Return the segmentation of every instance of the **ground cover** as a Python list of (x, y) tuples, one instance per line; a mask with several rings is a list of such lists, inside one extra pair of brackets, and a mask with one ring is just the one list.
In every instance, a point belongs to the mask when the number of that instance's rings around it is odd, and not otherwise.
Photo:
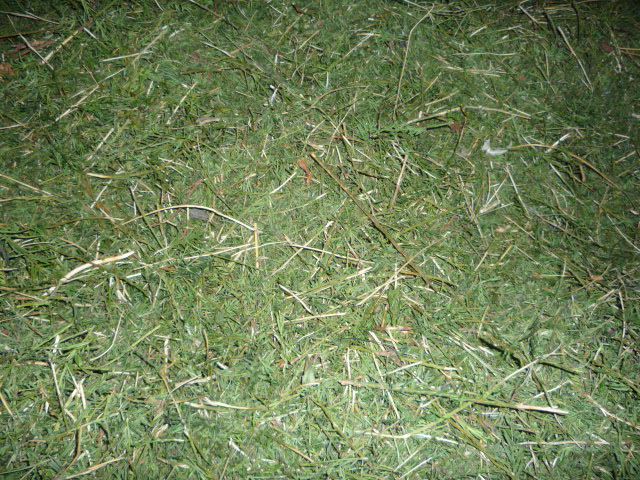
[(361, 1), (88, 1), (5, 1), (0, 24), (0, 302), (0, 472), (4, 478), (377, 478), (637, 478), (640, 376), (638, 371), (639, 229), (639, 18), (633, 2)]

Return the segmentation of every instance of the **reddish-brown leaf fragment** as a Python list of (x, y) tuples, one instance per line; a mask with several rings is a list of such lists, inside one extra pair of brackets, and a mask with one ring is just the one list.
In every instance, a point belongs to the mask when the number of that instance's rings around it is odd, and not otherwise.
[(614, 50), (613, 49), (607, 42), (601, 42), (600, 45), (600, 50), (605, 53), (610, 53)]
[(312, 180), (312, 173), (310, 169), (307, 164), (306, 160), (304, 158), (300, 158), (297, 162), (298, 167), (300, 167), (305, 173), (305, 183), (306, 185), (310, 185)]
[(0, 62), (0, 77), (6, 75), (14, 75), (15, 73), (12, 68), (11, 64), (7, 62)]

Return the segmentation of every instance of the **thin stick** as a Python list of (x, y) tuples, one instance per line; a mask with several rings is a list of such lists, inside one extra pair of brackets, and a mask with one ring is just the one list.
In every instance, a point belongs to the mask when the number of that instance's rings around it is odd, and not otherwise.
[(612, 418), (619, 422), (624, 424), (640, 432), (640, 426), (633, 423), (624, 419), (617, 415), (606, 410), (603, 406), (598, 403), (590, 396), (585, 392), (583, 392), (582, 395), (595, 406), (600, 410), (602, 414), (606, 417)]
[(544, 446), (542, 445), (551, 446), (577, 445), (591, 445), (595, 446), (606, 445), (610, 445), (610, 443), (603, 440), (599, 441), (552, 441), (548, 442), (536, 441), (530, 441), (520, 442), (519, 445), (528, 446)]
[(81, 265), (75, 268), (66, 274), (59, 280), (57, 284), (50, 288), (48, 290), (44, 295), (50, 295), (56, 291), (59, 286), (69, 282), (74, 276), (83, 271), (95, 266), (99, 266), (119, 261), (127, 258), (134, 254), (134, 251), (130, 251), (123, 254), (95, 260)]
[(281, 242), (290, 247), (299, 249), (303, 250), (307, 250), (329, 255), (338, 258), (348, 261), (352, 262), (363, 263), (374, 263), (370, 261), (342, 255), (336, 253), (321, 249), (307, 246), (306, 244), (302, 245), (294, 243), (286, 242)]
[(82, 426), (80, 426), (75, 434), (75, 443), (74, 456), (68, 464), (57, 474), (53, 478), (53, 480), (60, 480), (69, 469), (77, 462), (81, 455), (82, 451), (81, 444), (82, 446)]
[[(303, 251), (303, 247), (297, 247), (297, 249), (295, 253), (291, 256), (277, 269), (270, 274), (270, 276), (274, 276), (275, 275), (282, 270), (294, 259)], [(304, 247), (306, 247), (315, 239), (315, 235), (314, 237), (308, 240)], [(288, 244), (291, 246), (291, 243)]]
[[(41, 61), (41, 63), (46, 64), (51, 70), (55, 70), (53, 68), (42, 56), (29, 42), (22, 34), (18, 32), (18, 34), (19, 38), (23, 41), (25, 46), (35, 54)], [(15, 31), (15, 27), (10, 17), (8, 17), (8, 18), (14, 29)]]
[(413, 257), (407, 253), (387, 231), (380, 223), (373, 214), (371, 214), (357, 198), (331, 170), (321, 161), (317, 157), (312, 151), (310, 156), (339, 186), (356, 205), (370, 221), (376, 230), (378, 230), (393, 247), (393, 248), (405, 258), (407, 265), (411, 267), (418, 276), (421, 277), (427, 286), (431, 286), (432, 282), (435, 281), (454, 286), (451, 282), (444, 279), (426, 274), (417, 263)]
[(163, 27), (159, 34), (142, 50), (137, 54), (133, 61), (133, 64), (136, 64), (137, 62), (142, 56), (147, 54), (150, 50), (153, 45), (164, 36), (167, 30), (167, 27)]
[(550, 414), (559, 415), (568, 415), (568, 411), (552, 407), (541, 406), (507, 402), (480, 397), (466, 397), (462, 394), (455, 394), (451, 393), (399, 387), (395, 387), (372, 382), (361, 382), (346, 380), (340, 380), (338, 383), (343, 386), (351, 386), (365, 388), (394, 391), (409, 394), (413, 393), (423, 395), (451, 399), (465, 402), (467, 404), (477, 404), (491, 407), (525, 411), (533, 411)]
[(310, 308), (298, 295), (298, 294), (287, 288), (281, 284), (277, 285), (284, 291), (290, 295), (299, 302), (306, 312), (310, 314), (311, 315), (315, 315), (315, 314)]
[(407, 164), (407, 156), (405, 153), (402, 159), (402, 164), (400, 172), (397, 179), (393, 195), (389, 205), (389, 209), (393, 208), (396, 202), (400, 189), (401, 184), (403, 179)]
[(188, 90), (180, 100), (174, 109), (172, 113), (166, 123), (166, 125), (168, 125), (172, 122), (173, 118), (177, 112), (188, 96), (197, 84), (197, 80)]
[(255, 250), (254, 248), (255, 256), (255, 265), (258, 270), (260, 267), (259, 243), (259, 231), (256, 223), (254, 223), (254, 244)]
[(571, 54), (575, 57), (585, 79), (586, 87), (593, 91), (593, 87), (591, 83), (585, 68), (582, 62), (576, 53), (573, 49), (563, 29), (558, 25), (557, 29), (560, 33)]
[(71, 475), (65, 477), (65, 480), (70, 480), (76, 478), (93, 473), (98, 470), (112, 463), (121, 461), (126, 458), (122, 456), (97, 464), (93, 465), (78, 473)]
[(0, 14), (26, 18), (31, 19), (41, 20), (41, 21), (52, 24), (59, 25), (59, 22), (58, 22), (41, 17), (35, 15), (30, 13), (23, 14), (15, 12), (4, 11), (0, 11)]
[(151, 211), (133, 218), (123, 223), (123, 225), (130, 223), (146, 216), (154, 214), (159, 212), (164, 211), (175, 209), (188, 209), (188, 208), (204, 210), (214, 213), (216, 215), (226, 219), (243, 227), (249, 230), (254, 231), (254, 227), (248, 225), (234, 218), (224, 214), (212, 208), (198, 205), (185, 204), (183, 205), (171, 206), (165, 207)]
[(119, 317), (118, 323), (114, 332), (113, 338), (111, 343), (107, 349), (105, 351), (89, 360), (92, 362), (96, 361), (105, 355), (111, 350), (115, 343), (120, 329), (122, 318), (122, 316)]
[(85, 95), (73, 105), (66, 110), (55, 119), (55, 122), (57, 122), (73, 111), (85, 101), (98, 89), (100, 85), (96, 85)]
[(7, 412), (13, 418), (11, 419), (15, 419), (15, 416), (11, 409), (9, 404), (7, 400), (0, 390), (0, 400), (3, 406)]
[[(598, 175), (611, 185), (617, 188), (620, 188), (618, 184), (612, 180), (605, 174), (589, 162), (576, 154), (568, 151), (560, 150), (565, 153), (579, 163), (589, 168)], [(547, 152), (560, 148), (553, 145), (548, 145), (540, 143), (526, 143), (528, 144), (517, 145), (512, 148), (529, 147), (538, 147), (545, 148)]]
[(111, 135), (115, 129), (115, 127), (112, 127), (104, 137), (95, 149), (93, 153), (92, 153), (87, 157), (87, 161), (91, 161), (98, 152), (106, 142)]
[(4, 174), (0, 173), (0, 177), (1, 177), (16, 183), (20, 185), (40, 193), (50, 196), (52, 196), (52, 194), (46, 191), (33, 186), (13, 178)]
[(404, 53), (403, 61), (397, 87), (396, 98), (394, 104), (393, 113), (394, 117), (395, 117), (399, 101), (402, 82), (406, 66), (409, 49), (414, 31), (431, 13), (434, 7), (432, 6), (430, 10), (412, 27), (409, 33)]
[(46, 65), (52, 70), (54, 69), (53, 68), (40, 54), (29, 42), (21, 33), (19, 36), (23, 41), (26, 46), (41, 59), (41, 63)]
[(86, 28), (93, 24), (93, 19), (90, 19), (82, 25), (61, 43), (52, 51), (45, 57), (41, 59), (41, 63), (48, 64), (48, 61), (57, 53), (79, 33)]
[(218, 19), (222, 19), (224, 17), (222, 17), (214, 11), (198, 3), (193, 0), (188, 0), (189, 2), (206, 11)]

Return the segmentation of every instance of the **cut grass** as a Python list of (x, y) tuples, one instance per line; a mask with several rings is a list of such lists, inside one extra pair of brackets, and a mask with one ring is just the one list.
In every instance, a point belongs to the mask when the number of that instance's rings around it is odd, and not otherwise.
[(2, 353), (0, 393), (2, 475), (7, 478), (313, 478), (631, 478), (638, 477), (638, 253), (638, 192), (638, 24), (631, 1), (595, 4), (580, 2), (317, 2), (294, 6), (286, 2), (155, 2), (14, 2), (2, 8), (2, 129), (0, 133)]

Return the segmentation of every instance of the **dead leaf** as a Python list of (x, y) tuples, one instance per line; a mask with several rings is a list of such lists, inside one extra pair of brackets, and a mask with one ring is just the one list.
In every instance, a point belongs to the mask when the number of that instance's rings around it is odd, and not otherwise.
[(393, 358), (397, 358), (397, 354), (395, 351), (387, 350), (382, 350), (384, 351), (380, 351), (376, 352), (379, 356)]
[(53, 40), (46, 40), (38, 41), (40, 40), (36, 40), (30, 43), (33, 48), (43, 48), (51, 45), (55, 43), (55, 41)]
[(56, 42), (53, 40), (42, 41), (34, 40), (30, 42), (28, 47), (25, 43), (21, 43), (14, 45), (13, 49), (8, 51), (7, 54), (19, 53), (23, 55), (30, 53), (33, 49), (37, 50), (51, 45)]
[(387, 332), (390, 331), (396, 331), (404, 333), (412, 334), (413, 332), (410, 327), (406, 326), (399, 325), (397, 326), (386, 326), (382, 325), (384, 326), (378, 326), (374, 328), (374, 330)]
[(1, 62), (0, 65), (0, 76), (7, 75), (14, 75), (15, 73), (12, 68), (11, 64), (7, 62)]
[(307, 164), (306, 160), (304, 158), (300, 158), (297, 162), (298, 167), (300, 167), (305, 173), (305, 183), (306, 185), (310, 185), (312, 181), (312, 173), (310, 169)]
[(600, 45), (600, 50), (605, 53), (610, 53), (614, 50), (613, 49), (607, 42), (601, 42)]
[(455, 132), (460, 136), (462, 135), (462, 130), (464, 126), (464, 123), (452, 123), (448, 125), (452, 133)]
[(201, 126), (207, 124), (207, 123), (218, 122), (221, 120), (219, 117), (215, 117), (206, 116), (198, 118), (197, 123)]

